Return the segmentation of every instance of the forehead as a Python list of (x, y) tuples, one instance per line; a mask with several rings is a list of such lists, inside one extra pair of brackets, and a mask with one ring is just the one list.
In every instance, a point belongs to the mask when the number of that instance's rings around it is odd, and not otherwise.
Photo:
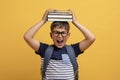
[(53, 30), (54, 31), (67, 31), (65, 27), (56, 26)]

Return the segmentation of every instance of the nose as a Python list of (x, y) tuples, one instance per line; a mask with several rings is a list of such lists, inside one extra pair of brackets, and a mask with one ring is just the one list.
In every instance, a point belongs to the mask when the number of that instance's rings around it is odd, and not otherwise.
[(62, 37), (62, 34), (58, 34), (58, 37)]

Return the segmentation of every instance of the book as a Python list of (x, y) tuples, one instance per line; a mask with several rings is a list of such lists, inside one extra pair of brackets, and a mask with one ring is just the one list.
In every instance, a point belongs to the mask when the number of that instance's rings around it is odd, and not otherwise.
[(48, 13), (47, 18), (48, 16), (48, 21), (72, 21), (72, 14), (68, 11), (52, 11)]
[(63, 18), (65, 19), (61, 18), (57, 19), (59, 18), (48, 18), (48, 21), (67, 21), (71, 22), (73, 20), (69, 18), (67, 19)]
[(72, 15), (52, 15), (48, 14), (48, 18), (72, 18)]
[(59, 11), (55, 10), (48, 13), (49, 14), (55, 15), (58, 14), (62, 15), (71, 14), (70, 11)]

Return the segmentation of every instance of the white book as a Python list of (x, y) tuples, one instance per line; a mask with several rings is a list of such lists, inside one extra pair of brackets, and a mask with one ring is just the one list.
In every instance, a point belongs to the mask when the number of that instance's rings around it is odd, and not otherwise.
[(72, 20), (72, 18), (67, 19), (59, 18), (61, 19), (55, 18), (48, 18), (48, 21), (67, 21), (71, 22)]
[(68, 12), (62, 13), (64, 12), (50, 12), (47, 14), (53, 14), (51, 15), (59, 14), (63, 15), (66, 14), (70, 14)]
[(68, 11), (52, 11), (47, 14), (59, 14), (63, 15), (66, 14), (70, 14), (70, 12)]
[(48, 15), (48, 18), (72, 18), (72, 15)]

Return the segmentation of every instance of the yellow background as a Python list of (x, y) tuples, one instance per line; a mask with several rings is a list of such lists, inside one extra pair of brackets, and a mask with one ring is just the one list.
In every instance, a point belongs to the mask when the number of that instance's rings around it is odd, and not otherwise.
[[(79, 56), (79, 60), (78, 60), (80, 68), (79, 67), (80, 76), (80, 80), (120, 80), (120, 27), (120, 0), (0, 0), (0, 80), (40, 80), (40, 57), (34, 53), (34, 51), (27, 45), (23, 39), (23, 35), (27, 29), (28, 29), (33, 25), (40, 21), (45, 10), (49, 8), (57, 9), (62, 10), (66, 10), (72, 8), (75, 12), (77, 18), (80, 23), (85, 26), (95, 34), (96, 38), (96, 40), (94, 44), (89, 48), (85, 51), (83, 55)], [(49, 36), (50, 29), (49, 28), (51, 22), (47, 22), (39, 31), (35, 37), (37, 39), (50, 44), (52, 41)], [(68, 41), (67, 44), (77, 42), (83, 39), (83, 36), (79, 30), (74, 26), (70, 23), (71, 28), (70, 33), (71, 31), (71, 36)]]

